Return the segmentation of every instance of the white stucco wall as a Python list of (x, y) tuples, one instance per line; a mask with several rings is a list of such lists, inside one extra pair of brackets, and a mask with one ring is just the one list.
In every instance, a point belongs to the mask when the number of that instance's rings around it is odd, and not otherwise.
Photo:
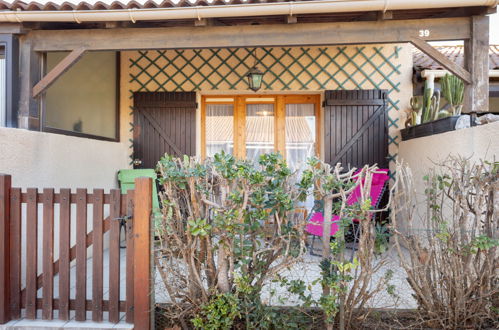
[(433, 167), (435, 162), (441, 162), (451, 155), (469, 157), (473, 160), (485, 159), (489, 160), (498, 159), (499, 153), (499, 122), (488, 124), (434, 135), (401, 142), (399, 146), (399, 157), (410, 166), (415, 178), (422, 181), (422, 176), (427, 172), (429, 168)]
[[(12, 175), (12, 186), (20, 187), (25, 191), (27, 187), (44, 188), (54, 188), (57, 194), (60, 188), (71, 188), (74, 193), (77, 188), (87, 188), (90, 194), (94, 188), (103, 188), (107, 194), (111, 188), (118, 188), (117, 171), (124, 168), (128, 168), (127, 147), (124, 143), (112, 142), (54, 134), (0, 127), (0, 173)], [(54, 210), (54, 238), (56, 243), (54, 247), (54, 260), (58, 260), (59, 250), (59, 209), (57, 204)], [(71, 218), (71, 246), (75, 244), (76, 227), (75, 218), (75, 210), (73, 207)], [(38, 250), (42, 252), (42, 231), (39, 229), (38, 244)], [(87, 230), (92, 231), (91, 211), (88, 212)], [(38, 225), (41, 226), (42, 216), (42, 207), (40, 203), (38, 213)], [(23, 244), (21, 256), (24, 265), (26, 255), (25, 240)], [(38, 258), (39, 273), (41, 271), (43, 254), (39, 253)], [(26, 229), (25, 214), (23, 211), (22, 230), (24, 236)], [(104, 216), (109, 216), (109, 207), (107, 204), (104, 208)], [(104, 237), (104, 247), (108, 247), (108, 236), (107, 233)], [(92, 248), (87, 251), (89, 258), (92, 254)]]
[(5, 128), (0, 128), (0, 173), (12, 174), (13, 186), (25, 188), (30, 187), (44, 188), (46, 187), (55, 188), (57, 192), (59, 188), (86, 188), (90, 191), (94, 188), (103, 188), (107, 191), (112, 188), (117, 188), (117, 170), (124, 168), (128, 168), (127, 147), (124, 143), (112, 142), (46, 133), (29, 131), (21, 129)]
[(476, 162), (482, 159), (499, 161), (499, 122), (488, 124), (434, 135), (401, 142), (399, 146), (399, 159), (410, 167), (413, 177), (416, 193), (416, 216), (420, 217), (425, 214), (426, 210), (424, 203), (425, 199), (424, 192), (425, 187), (423, 177), (428, 172), (430, 168), (435, 167), (435, 163), (442, 163), (448, 156), (460, 156), (468, 158), (472, 161)]

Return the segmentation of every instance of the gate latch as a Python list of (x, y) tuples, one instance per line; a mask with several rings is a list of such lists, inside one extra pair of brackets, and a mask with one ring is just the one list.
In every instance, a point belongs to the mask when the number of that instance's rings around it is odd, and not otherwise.
[(126, 215), (122, 217), (115, 218), (112, 220), (117, 220), (123, 223), (132, 218), (132, 216), (128, 215)]

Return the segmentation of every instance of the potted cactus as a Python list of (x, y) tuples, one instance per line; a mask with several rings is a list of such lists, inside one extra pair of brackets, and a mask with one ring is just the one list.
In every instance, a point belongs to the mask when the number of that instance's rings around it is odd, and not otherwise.
[[(406, 128), (401, 130), (402, 140), (426, 136), (453, 130), (462, 111), (464, 94), (464, 83), (458, 77), (447, 74), (441, 78), (441, 91), (431, 88), (425, 83), (424, 93), (421, 101), (416, 97), (413, 96), (410, 103), (411, 109), (408, 115), (408, 119), (405, 123)], [(447, 101), (448, 105), (447, 109), (440, 109), (441, 96)]]
[(442, 95), (447, 101), (448, 105), (448, 109), (444, 110), (445, 109), (440, 110), (438, 114), (438, 119), (433, 122), (433, 128), (434, 134), (445, 132), (450, 130), (454, 130), (457, 121), (462, 111), (464, 95), (464, 84), (462, 80), (453, 75), (446, 74), (446, 75), (440, 79)]

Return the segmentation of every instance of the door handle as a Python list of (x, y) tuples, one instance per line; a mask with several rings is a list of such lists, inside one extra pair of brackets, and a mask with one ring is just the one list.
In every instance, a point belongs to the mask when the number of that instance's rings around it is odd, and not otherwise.
[(133, 160), (133, 165), (136, 166), (140, 166), (142, 163), (143, 162), (139, 159), (137, 158)]

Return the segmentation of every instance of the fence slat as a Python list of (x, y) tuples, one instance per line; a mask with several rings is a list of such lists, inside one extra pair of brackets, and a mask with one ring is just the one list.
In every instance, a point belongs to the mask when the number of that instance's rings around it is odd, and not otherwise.
[(116, 218), (120, 218), (121, 208), (121, 195), (120, 190), (116, 189), (111, 190), (110, 219), (109, 251), (109, 285), (110, 289), (109, 294), (109, 321), (115, 323), (119, 323), (120, 280), (120, 221)]
[(43, 237), (42, 252), (43, 260), (42, 264), (43, 270), (43, 283), (42, 296), (43, 302), (42, 319), (47, 320), (53, 320), (53, 276), (54, 232), (54, 189), (50, 188), (44, 188), (43, 191)]
[(11, 201), (10, 210), (11, 214), (10, 241), (10, 249), (11, 253), (10, 266), (10, 281), (11, 287), (10, 291), (11, 307), (11, 319), (19, 319), (21, 316), (21, 250), (22, 246), (21, 235), (21, 188), (11, 188)]
[(102, 306), (103, 294), (103, 204), (104, 194), (102, 189), (95, 189), (93, 193), (93, 235), (92, 278), (92, 299), (93, 303), (92, 314), (92, 320), (95, 322), (100, 322), (103, 318)]
[(10, 227), (11, 225), (10, 220), (11, 176), (2, 174), (0, 177), (0, 324), (4, 324), (11, 320), (10, 303), (10, 291), (11, 287), (10, 283), (10, 266), (11, 262), (10, 243)]
[(76, 321), (86, 321), (86, 300), (87, 278), (87, 243), (86, 245), (87, 237), (87, 189), (77, 189), (77, 198), (76, 202), (77, 206), (76, 231), (76, 297), (75, 307), (76, 311), (75, 316)]
[(132, 216), (132, 219), (129, 219), (126, 224), (126, 323), (134, 323), (134, 276), (133, 272), (134, 266), (134, 251), (133, 228), (133, 215), (134, 191), (129, 189), (126, 196), (126, 215)]
[(71, 193), (70, 189), (60, 189), (60, 212), (59, 235), (59, 262), (58, 266), (59, 274), (59, 304), (58, 308), (59, 312), (59, 319), (64, 320), (69, 320), (70, 281), (70, 246), (71, 224), (71, 206), (70, 201), (71, 197)]
[(152, 178), (135, 178), (134, 224), (133, 227), (134, 253), (134, 327), (138, 329), (150, 329), (150, 312), (151, 306), (150, 302), (151, 278), (151, 221), (152, 199)]
[(38, 242), (37, 233), (38, 235), (38, 213), (37, 188), (27, 188), (27, 203), (26, 232), (26, 319), (36, 319), (36, 313), (37, 283), (37, 272), (38, 262), (37, 258)]

